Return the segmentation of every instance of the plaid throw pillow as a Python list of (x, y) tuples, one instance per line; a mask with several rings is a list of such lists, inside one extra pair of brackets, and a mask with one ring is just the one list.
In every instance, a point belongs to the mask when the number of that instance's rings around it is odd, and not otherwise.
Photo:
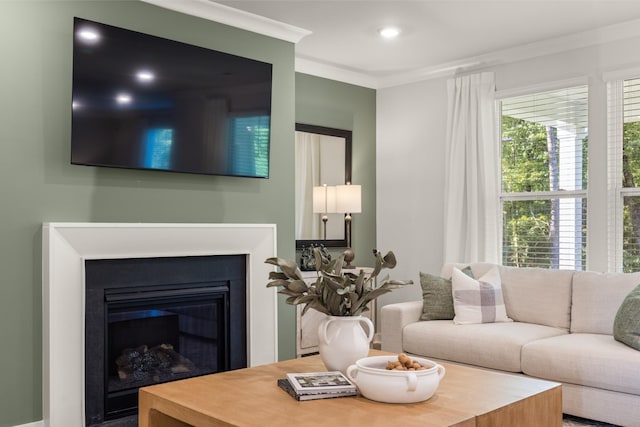
[(452, 281), (452, 290), (455, 316), (453, 320), (457, 324), (469, 324), (503, 322), (509, 322), (513, 320), (507, 316), (503, 296), (500, 277), (498, 269), (494, 267), (477, 280), (469, 277), (457, 268), (453, 268)]

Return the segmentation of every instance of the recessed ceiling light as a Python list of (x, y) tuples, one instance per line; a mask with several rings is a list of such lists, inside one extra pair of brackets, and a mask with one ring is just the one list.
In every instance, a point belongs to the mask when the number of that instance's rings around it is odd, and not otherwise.
[(392, 39), (397, 37), (400, 33), (400, 29), (396, 27), (384, 27), (379, 30), (379, 35), (386, 39)]

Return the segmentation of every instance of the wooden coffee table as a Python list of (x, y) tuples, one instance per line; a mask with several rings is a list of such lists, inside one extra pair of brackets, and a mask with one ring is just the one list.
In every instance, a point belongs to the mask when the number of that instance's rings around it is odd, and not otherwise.
[[(139, 427), (232, 426), (432, 426), (477, 426), (560, 427), (562, 423), (562, 408), (561, 385), (557, 383), (445, 363), (446, 374), (434, 396), (427, 401), (410, 404), (389, 404), (372, 401), (360, 396), (298, 402), (278, 387), (276, 381), (290, 372), (313, 372), (326, 370), (318, 355), (303, 358), (167, 383), (141, 388), (139, 394)], [(389, 354), (372, 349), (371, 355)]]

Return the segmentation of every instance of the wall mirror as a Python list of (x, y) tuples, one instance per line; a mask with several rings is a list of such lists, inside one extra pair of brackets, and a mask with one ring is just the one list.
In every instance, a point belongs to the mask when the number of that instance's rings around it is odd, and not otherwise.
[(295, 149), (295, 228), (296, 248), (301, 248), (321, 244), (327, 247), (347, 247), (345, 215), (341, 213), (331, 213), (327, 214), (325, 239), (325, 224), (322, 220), (323, 213), (314, 212), (313, 197), (313, 188), (324, 185), (333, 186), (351, 182), (351, 165), (352, 131), (302, 124), (296, 124)]

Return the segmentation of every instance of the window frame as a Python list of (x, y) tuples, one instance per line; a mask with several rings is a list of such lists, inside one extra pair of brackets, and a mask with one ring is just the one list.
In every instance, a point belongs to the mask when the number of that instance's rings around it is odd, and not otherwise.
[(629, 80), (640, 79), (640, 69), (610, 76), (605, 75), (607, 103), (607, 150), (608, 158), (607, 163), (608, 185), (607, 197), (608, 205), (608, 267), (609, 271), (624, 272), (624, 197), (640, 197), (640, 187), (623, 187), (623, 167), (622, 163), (623, 157), (624, 133), (624, 81)]

